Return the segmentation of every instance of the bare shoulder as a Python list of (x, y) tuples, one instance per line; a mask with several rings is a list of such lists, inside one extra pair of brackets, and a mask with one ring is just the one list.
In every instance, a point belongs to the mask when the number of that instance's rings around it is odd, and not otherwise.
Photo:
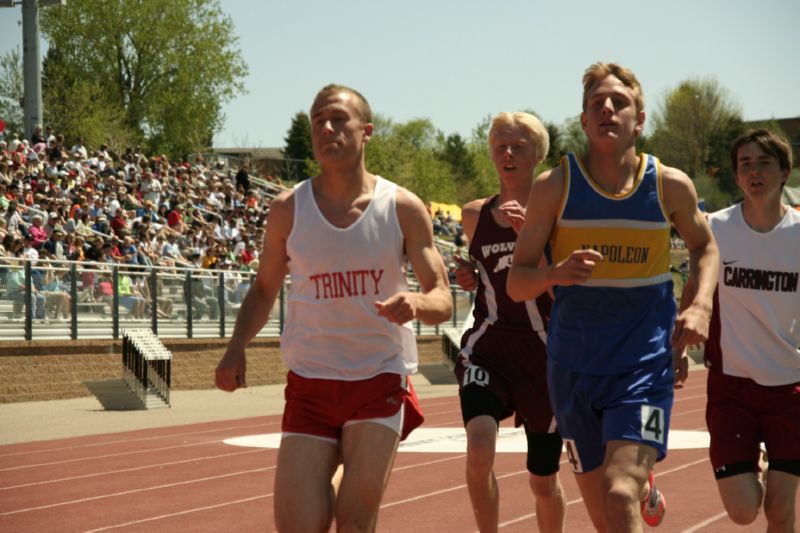
[(693, 187), (692, 181), (686, 173), (679, 169), (670, 166), (662, 165), (661, 168), (661, 173), (664, 187), (680, 188)]
[(545, 184), (549, 186), (556, 185), (560, 187), (563, 186), (564, 176), (564, 171), (561, 165), (559, 165), (543, 172), (536, 176), (534, 183)]
[(479, 214), (483, 206), (488, 198), (480, 198), (471, 201), (463, 205), (461, 209), (461, 214), (462, 218), (476, 218)]
[(665, 206), (671, 215), (677, 210), (684, 206), (694, 206), (697, 202), (697, 194), (693, 183), (690, 177), (684, 172), (676, 168), (662, 165), (661, 170)]
[(528, 208), (546, 206), (555, 210), (560, 203), (565, 184), (565, 177), (563, 168), (560, 165), (551, 169), (544, 171), (535, 178), (529, 199)]
[(273, 199), (270, 203), (268, 221), (267, 226), (268, 230), (276, 230), (287, 237), (293, 225), (295, 200), (295, 190), (291, 189), (282, 192)]
[(481, 210), (488, 198), (480, 198), (466, 203), (461, 210), (461, 223), (464, 232), (470, 241), (473, 239), (478, 222)]
[(398, 217), (402, 219), (409, 217), (413, 217), (421, 215), (425, 218), (429, 219), (428, 213), (423, 202), (417, 195), (405, 188), (398, 185), (397, 190), (396, 201)]

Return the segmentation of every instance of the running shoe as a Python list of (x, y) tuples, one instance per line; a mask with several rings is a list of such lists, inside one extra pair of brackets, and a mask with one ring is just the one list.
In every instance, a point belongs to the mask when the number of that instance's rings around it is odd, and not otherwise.
[(657, 527), (662, 523), (666, 512), (666, 500), (662, 493), (656, 488), (654, 478), (654, 473), (652, 470), (649, 475), (647, 496), (641, 503), (641, 512), (644, 522), (651, 527)]

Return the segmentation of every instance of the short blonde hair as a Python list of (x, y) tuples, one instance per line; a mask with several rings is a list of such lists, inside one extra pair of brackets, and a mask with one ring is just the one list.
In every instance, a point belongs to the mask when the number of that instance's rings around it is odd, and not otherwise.
[(517, 126), (526, 132), (528, 139), (532, 144), (538, 161), (542, 161), (547, 155), (549, 151), (549, 134), (546, 128), (540, 120), (535, 116), (529, 113), (523, 112), (501, 112), (493, 118), (489, 133), (488, 140), (490, 147), (499, 127), (506, 126)]
[(583, 109), (585, 112), (589, 93), (594, 85), (610, 75), (614, 76), (618, 79), (626, 86), (633, 89), (637, 112), (643, 111), (645, 105), (644, 98), (640, 83), (632, 71), (616, 63), (596, 62), (586, 69), (582, 80), (584, 89), (583, 96)]

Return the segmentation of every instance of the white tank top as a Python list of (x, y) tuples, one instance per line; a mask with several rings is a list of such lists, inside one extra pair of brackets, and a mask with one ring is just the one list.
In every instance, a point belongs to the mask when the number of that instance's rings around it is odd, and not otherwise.
[(404, 267), (404, 241), (396, 212), (397, 185), (378, 176), (372, 199), (357, 221), (346, 228), (334, 227), (322, 214), (314, 198), (310, 179), (301, 183), (294, 191), (294, 221), (287, 243), (288, 262), (291, 284), (288, 295), (288, 314), (281, 340), (282, 356), (290, 370), (304, 377), (349, 380), (367, 379), (381, 373), (411, 374), (416, 371), (418, 363), (416, 341), (410, 322), (400, 326), (378, 316), (373, 302), (384, 300), (398, 292), (409, 290)]
[(743, 217), (741, 203), (710, 215), (709, 222), (720, 249), (718, 300), (715, 310), (719, 320), (718, 334), (709, 338), (710, 348), (718, 348), (717, 357), (725, 374), (752, 379), (761, 385), (774, 386), (800, 382), (800, 292), (797, 287), (800, 276), (800, 212), (790, 208), (778, 225), (767, 233), (759, 233), (749, 227)]

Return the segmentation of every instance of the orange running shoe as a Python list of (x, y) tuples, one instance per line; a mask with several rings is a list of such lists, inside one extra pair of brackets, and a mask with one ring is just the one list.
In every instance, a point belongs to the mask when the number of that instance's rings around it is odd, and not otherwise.
[(644, 522), (651, 527), (657, 527), (662, 523), (666, 512), (666, 500), (662, 493), (656, 488), (654, 478), (654, 473), (652, 470), (649, 475), (647, 496), (641, 503), (641, 512)]

